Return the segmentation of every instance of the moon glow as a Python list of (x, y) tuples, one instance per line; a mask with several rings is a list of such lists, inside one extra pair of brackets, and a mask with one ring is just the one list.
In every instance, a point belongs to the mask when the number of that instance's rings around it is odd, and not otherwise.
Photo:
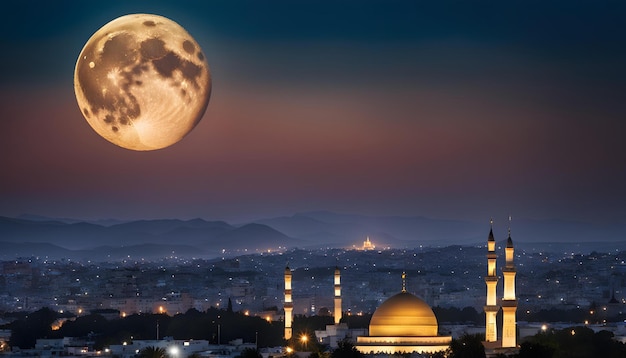
[(147, 14), (133, 14), (120, 17), (106, 24), (92, 35), (83, 48), (76, 63), (74, 78), (75, 95), (82, 114), (90, 125), (100, 136), (121, 147), (141, 151), (154, 150), (167, 147), (179, 141), (194, 128), (201, 119), (209, 102), (211, 87), (211, 75), (206, 58), (197, 42), (177, 23), (162, 16)]

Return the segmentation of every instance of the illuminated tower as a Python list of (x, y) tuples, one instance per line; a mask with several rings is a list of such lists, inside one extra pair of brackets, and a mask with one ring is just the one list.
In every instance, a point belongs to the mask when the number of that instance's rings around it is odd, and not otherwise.
[[(516, 269), (514, 263), (514, 249), (510, 231), (510, 222), (509, 224), (509, 233), (505, 253), (506, 264), (503, 269), (504, 283), (504, 293), (501, 304), (502, 304), (503, 316), (503, 324), (502, 347), (516, 347), (516, 318), (517, 302), (515, 292), (515, 281)], [(509, 222), (511, 220), (509, 216)]]
[(406, 293), (406, 273), (404, 270), (401, 277), (402, 279), (402, 293)]
[(368, 236), (364, 242), (363, 245), (363, 250), (367, 251), (368, 250), (373, 250), (375, 247), (370, 240)]
[(340, 268), (336, 267), (334, 275), (334, 320), (335, 324), (339, 324), (342, 317), (342, 306), (341, 297), (340, 274)]
[(290, 268), (287, 266), (285, 269), (284, 278), (285, 276), (285, 293), (284, 291), (285, 299), (284, 305), (285, 317), (285, 326), (284, 337), (287, 341), (292, 337), (292, 314), (293, 310), (292, 293), (292, 289), (291, 284), (292, 276)]
[(496, 242), (493, 233), (493, 220), (490, 221), (490, 230), (488, 238), (488, 251), (487, 255), (488, 267), (488, 272), (485, 279), (487, 290), (486, 305), (483, 307), (486, 315), (486, 327), (485, 338), (486, 342), (495, 342), (497, 339), (497, 331), (496, 316), (500, 308), (496, 304), (496, 289), (498, 278), (496, 275), (496, 260), (497, 256), (495, 250)]

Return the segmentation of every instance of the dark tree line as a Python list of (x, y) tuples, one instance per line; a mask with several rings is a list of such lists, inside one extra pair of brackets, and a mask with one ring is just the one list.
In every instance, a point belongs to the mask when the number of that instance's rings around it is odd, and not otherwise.
[(9, 345), (13, 347), (28, 348), (34, 347), (37, 338), (52, 338), (53, 334), (51, 326), (60, 316), (54, 311), (47, 308), (44, 308), (34, 312), (27, 314), (7, 325), (3, 326), (4, 329), (10, 329), (12, 333)]
[(226, 343), (239, 337), (246, 342), (257, 342), (260, 347), (284, 345), (283, 335), (284, 331), (282, 322), (271, 323), (259, 317), (251, 317), (240, 313), (230, 312), (213, 308), (203, 312), (192, 309), (185, 313), (176, 315), (171, 317), (164, 314), (136, 314), (123, 318), (108, 320), (98, 314), (91, 314), (77, 317), (67, 321), (57, 330), (52, 330), (51, 326), (57, 319), (61, 318), (58, 313), (47, 308), (36, 311), (1, 327), (13, 331), (9, 344), (13, 347), (28, 348), (34, 347), (37, 338), (89, 337), (95, 341), (95, 348), (100, 349), (112, 344), (120, 344), (125, 341), (157, 339), (157, 330), (160, 338), (170, 336), (176, 339), (199, 339), (207, 340), (213, 343)]
[[(312, 358), (328, 356), (327, 348), (318, 344), (314, 331), (325, 329), (326, 325), (334, 324), (331, 316), (313, 316), (309, 317), (296, 315), (293, 322), (293, 337), (288, 343), (283, 340), (284, 326), (282, 322), (269, 322), (259, 317), (252, 317), (236, 312), (214, 308), (202, 312), (192, 309), (185, 313), (176, 315), (171, 317), (163, 314), (136, 314), (123, 318), (108, 320), (98, 314), (90, 314), (69, 319), (57, 330), (52, 329), (53, 322), (67, 317), (45, 307), (37, 311), (12, 317), (16, 318), (13, 322), (0, 327), (13, 331), (9, 344), (13, 347), (33, 348), (37, 338), (88, 337), (95, 341), (94, 348), (100, 349), (113, 344), (120, 344), (125, 341), (157, 339), (157, 326), (159, 337), (170, 336), (176, 339), (203, 339), (217, 344), (218, 338), (222, 344), (241, 337), (245, 342), (258, 342), (258, 347), (272, 347), (287, 344), (296, 350), (312, 352)], [(613, 333), (606, 331), (595, 332), (587, 327), (576, 327), (563, 330), (555, 330), (541, 333), (525, 339), (522, 344), (517, 358), (570, 357), (626, 357), (626, 345), (613, 339)], [(449, 358), (470, 357), (484, 357), (484, 350), (481, 343), (482, 335), (468, 335), (452, 340), (450, 348), (446, 353)], [(467, 322), (477, 318), (481, 324), (484, 318), (473, 309), (444, 309), (436, 308), (440, 322), (448, 315), (454, 319), (445, 319), (450, 321)], [(344, 320), (352, 328), (368, 327), (370, 316), (344, 316)], [(348, 342), (343, 342), (332, 357), (358, 357), (357, 353)], [(307, 335), (307, 341), (302, 340), (303, 335)], [(254, 355), (254, 351), (245, 354)]]
[(605, 330), (594, 332), (591, 328), (581, 326), (539, 333), (521, 343), (519, 358), (559, 358), (598, 357), (611, 358), (626, 357), (626, 345), (613, 339), (613, 333)]

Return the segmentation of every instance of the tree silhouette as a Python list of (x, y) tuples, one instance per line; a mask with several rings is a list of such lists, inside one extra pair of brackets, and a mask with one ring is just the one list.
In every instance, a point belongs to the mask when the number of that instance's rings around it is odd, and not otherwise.
[[(225, 310), (212, 308), (204, 312), (190, 310), (184, 314), (179, 314), (172, 317), (164, 314), (136, 314), (121, 318), (108, 320), (97, 314), (81, 316), (72, 321), (68, 320), (56, 331), (52, 331), (51, 325), (58, 317), (58, 313), (46, 308), (35, 312), (22, 315), (16, 320), (0, 327), (4, 329), (11, 329), (12, 333), (10, 343), (11, 347), (19, 347), (24, 349), (34, 347), (37, 338), (83, 337), (90, 336), (94, 339), (94, 348), (101, 349), (113, 344), (120, 344), (124, 341), (135, 340), (155, 339), (158, 325), (160, 337), (170, 336), (176, 339), (203, 339), (213, 342), (217, 341), (218, 324), (220, 326), (221, 342), (226, 342), (239, 338), (247, 342), (257, 342), (259, 347), (272, 347), (281, 345), (285, 342), (282, 337), (284, 330), (282, 324), (267, 321), (261, 317), (249, 316), (236, 312), (226, 316)], [(308, 347), (312, 347), (314, 338), (311, 334)], [(311, 331), (316, 328), (307, 329), (302, 331)], [(305, 323), (302, 327), (309, 326)]]
[(584, 357), (626, 357), (626, 345), (613, 339), (613, 333), (606, 331), (600, 331), (596, 333), (591, 329), (587, 327), (571, 327), (566, 329), (546, 332), (541, 332), (529, 338), (521, 344), (519, 358), (534, 357), (554, 357), (558, 358), (565, 357), (571, 358)]
[(476, 334), (472, 335), (467, 334), (457, 339), (453, 339), (450, 345), (450, 358), (485, 358), (485, 351), (482, 342), (484, 339), (484, 335), (480, 334)]
[(140, 351), (138, 356), (141, 358), (165, 358), (166, 356), (166, 352), (164, 348), (160, 348), (154, 347), (150, 346), (152, 347), (147, 347), (143, 349)]
[(308, 358), (328, 358), (330, 357), (330, 353), (326, 352), (323, 352), (318, 351), (314, 352), (311, 352)]
[(539, 343), (533, 342), (523, 342), (520, 347), (518, 358), (550, 358), (554, 357), (555, 349), (553, 347)]
[(334, 350), (333, 350), (331, 354), (331, 358), (362, 358), (363, 354), (359, 351), (356, 348), (348, 339), (344, 339), (338, 342), (338, 347)]
[(12, 330), (10, 341), (11, 347), (30, 348), (35, 347), (36, 339), (41, 338), (51, 337), (53, 332), (51, 326), (51, 325), (58, 317), (57, 313), (48, 308), (43, 308), (25, 316), (24, 319), (18, 320), (8, 325), (8, 328)]
[(253, 348), (246, 348), (236, 357), (239, 358), (261, 358), (262, 356), (257, 349)]

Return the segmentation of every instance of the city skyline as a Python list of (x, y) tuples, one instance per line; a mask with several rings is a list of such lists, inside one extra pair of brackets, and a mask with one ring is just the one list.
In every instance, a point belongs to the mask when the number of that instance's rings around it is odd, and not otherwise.
[[(0, 82), (0, 140), (2, 176), (0, 216), (28, 214), (85, 219), (201, 218), (241, 221), (319, 210), (382, 216), (422, 216), (487, 222), (491, 216), (536, 219), (578, 220), (601, 224), (626, 224), (626, 152), (624, 115), (626, 111), (626, 31), (621, 24), (626, 5), (612, 2), (492, 3), (369, 1), (353, 3), (271, 1), (267, 2), (99, 2), (95, 3), (26, 1), (6, 6), (0, 45), (14, 54), (0, 59), (5, 74)], [(151, 152), (134, 152), (114, 146), (97, 135), (82, 117), (73, 92), (73, 69), (82, 46), (97, 29), (114, 18), (131, 13), (154, 13), (177, 21), (197, 40), (206, 55), (213, 77), (213, 91), (205, 117), (187, 137), (171, 147)]]

